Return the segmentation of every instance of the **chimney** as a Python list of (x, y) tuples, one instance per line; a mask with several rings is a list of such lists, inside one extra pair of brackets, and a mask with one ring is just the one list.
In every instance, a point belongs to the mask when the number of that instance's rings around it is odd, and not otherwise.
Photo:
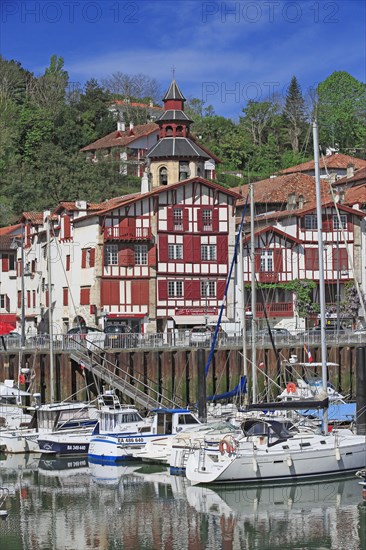
[(141, 179), (141, 194), (143, 194), (149, 192), (149, 180), (147, 172), (146, 173), (146, 169)]
[(117, 131), (119, 131), (124, 132), (126, 128), (125, 127), (125, 122), (123, 121), (118, 121), (117, 124)]
[(134, 127), (133, 121), (132, 123), (131, 121), (129, 126), (130, 130), (132, 130)]
[(336, 182), (337, 178), (337, 172), (334, 171), (330, 173), (330, 183), (332, 184)]
[(350, 163), (349, 165), (348, 163), (347, 170), (347, 177), (348, 179), (354, 176), (354, 168), (355, 168), (354, 164)]

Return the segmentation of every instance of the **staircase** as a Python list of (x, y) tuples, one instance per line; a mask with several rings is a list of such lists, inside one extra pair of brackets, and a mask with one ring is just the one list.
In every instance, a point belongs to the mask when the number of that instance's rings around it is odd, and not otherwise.
[(78, 350), (73, 350), (70, 354), (70, 359), (93, 374), (94, 382), (97, 378), (120, 392), (127, 397), (133, 400), (135, 404), (148, 409), (160, 408), (162, 407), (174, 409), (178, 408), (182, 408), (186, 406), (181, 399), (174, 400), (167, 397), (155, 390), (153, 386), (159, 385), (154, 381), (150, 381), (150, 385), (145, 382), (146, 378), (142, 375), (134, 376), (106, 359), (104, 352), (100, 351), (96, 352), (92, 352), (83, 346)]

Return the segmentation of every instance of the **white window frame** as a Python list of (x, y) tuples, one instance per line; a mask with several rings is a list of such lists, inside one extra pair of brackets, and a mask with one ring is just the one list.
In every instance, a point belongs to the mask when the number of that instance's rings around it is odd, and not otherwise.
[(168, 259), (171, 260), (182, 260), (183, 258), (183, 244), (177, 243), (169, 243), (168, 246)]
[(6, 307), (6, 295), (4, 294), (0, 294), (0, 309), (5, 309)]
[(318, 229), (317, 222), (317, 216), (313, 214), (309, 215), (305, 215), (304, 225), (306, 230), (316, 230)]
[(211, 232), (213, 229), (212, 213), (212, 209), (204, 209), (206, 208), (202, 209), (202, 228), (203, 232)]
[(178, 298), (183, 297), (183, 281), (168, 281), (168, 298)]
[(174, 231), (182, 231), (183, 229), (183, 209), (175, 208), (173, 210), (173, 227)]
[(336, 230), (341, 230), (341, 229), (345, 230), (347, 229), (348, 217), (346, 214), (340, 214), (340, 218), (341, 226), (339, 223), (338, 216), (336, 215), (333, 216), (333, 229)]
[(134, 248), (135, 258), (135, 265), (148, 265), (148, 246), (145, 244), (136, 244)]
[(274, 270), (273, 268), (274, 266), (274, 259), (273, 250), (265, 249), (266, 250), (261, 250), (260, 255), (260, 272), (271, 272), (271, 274)]
[(201, 281), (201, 297), (204, 298), (215, 298), (216, 296), (216, 281), (210, 281), (212, 280), (207, 281), (203, 280), (205, 281)]
[(116, 244), (108, 244), (106, 245), (105, 246), (105, 251), (106, 265), (118, 265), (118, 245)]
[(216, 244), (201, 244), (201, 260), (204, 261), (216, 261), (217, 257), (216, 246)]

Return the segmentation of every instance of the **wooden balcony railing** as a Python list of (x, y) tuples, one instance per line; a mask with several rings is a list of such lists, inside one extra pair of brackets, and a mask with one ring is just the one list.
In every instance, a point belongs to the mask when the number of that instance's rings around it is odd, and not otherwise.
[(150, 228), (129, 228), (111, 227), (107, 227), (104, 231), (105, 240), (126, 240), (130, 241), (151, 240), (152, 238), (152, 233)]
[(293, 307), (293, 302), (269, 302), (265, 304), (257, 303), (256, 314), (258, 318), (264, 317), (264, 310), (265, 308), (267, 313), (268, 317), (292, 317), (294, 312)]
[(278, 273), (274, 272), (259, 272), (257, 275), (259, 284), (260, 283), (274, 283), (278, 282)]

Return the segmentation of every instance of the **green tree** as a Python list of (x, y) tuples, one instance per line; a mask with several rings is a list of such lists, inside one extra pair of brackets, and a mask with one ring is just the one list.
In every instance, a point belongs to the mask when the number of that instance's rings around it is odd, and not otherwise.
[(318, 110), (319, 140), (321, 145), (325, 147), (330, 146), (338, 148), (341, 152), (351, 153), (360, 148), (365, 153), (366, 127), (366, 86), (364, 82), (359, 81), (346, 72), (342, 71), (336, 71), (318, 85), (317, 89), (318, 101)]
[(299, 152), (300, 144), (300, 139), (306, 128), (307, 121), (305, 103), (304, 99), (302, 95), (301, 88), (295, 76), (293, 76), (291, 80), (290, 85), (287, 92), (285, 104), (283, 111), (283, 117), (289, 140), (291, 144), (292, 150), (295, 154)]

